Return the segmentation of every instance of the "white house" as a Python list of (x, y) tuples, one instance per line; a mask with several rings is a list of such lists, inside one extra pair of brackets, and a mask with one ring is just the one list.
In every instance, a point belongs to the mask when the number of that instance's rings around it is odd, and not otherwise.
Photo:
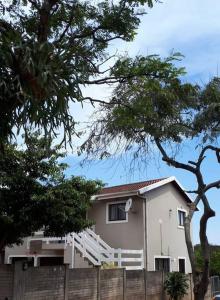
[(98, 195), (93, 196), (91, 209), (88, 212), (88, 217), (96, 222), (92, 229), (88, 229), (78, 234), (74, 233), (62, 238), (51, 237), (43, 237), (43, 232), (38, 232), (32, 237), (25, 239), (23, 245), (5, 249), (5, 263), (11, 263), (15, 259), (33, 259), (35, 265), (50, 263), (63, 263), (68, 264), (72, 267), (85, 267), (110, 263), (130, 269), (146, 268), (149, 271), (159, 270), (170, 271), (178, 271), (186, 273), (191, 272), (191, 268), (185, 241), (184, 228), (184, 219), (189, 210), (189, 204), (192, 202), (190, 198), (184, 191), (179, 182), (173, 177), (165, 178), (110, 187), (104, 187)]

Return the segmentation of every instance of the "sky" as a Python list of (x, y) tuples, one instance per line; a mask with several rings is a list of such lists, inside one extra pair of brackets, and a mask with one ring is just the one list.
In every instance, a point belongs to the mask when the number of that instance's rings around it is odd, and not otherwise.
[[(220, 0), (214, 0), (206, 1), (204, 0), (164, 0), (163, 3), (158, 3), (151, 9), (147, 10), (148, 14), (143, 17), (135, 39), (132, 43), (114, 42), (110, 47), (110, 51), (127, 52), (131, 56), (153, 54), (158, 54), (164, 57), (169, 55), (173, 51), (181, 52), (184, 56), (181, 65), (186, 67), (187, 73), (186, 80), (190, 81), (194, 83), (204, 84), (215, 75), (219, 75), (220, 71), (220, 59), (219, 55), (220, 51), (220, 23), (219, 19), (220, 11)], [(177, 170), (164, 165), (158, 158), (157, 152), (154, 160), (139, 170), (137, 169), (133, 172), (129, 172), (129, 158), (125, 157), (122, 159), (111, 159), (101, 162), (95, 161), (82, 167), (80, 165), (81, 158), (78, 158), (74, 153), (70, 153), (65, 160), (71, 166), (67, 172), (68, 175), (81, 175), (91, 179), (100, 179), (109, 186), (114, 185), (146, 180), (160, 177), (175, 176), (187, 190), (192, 189), (195, 182), (193, 177), (185, 171)], [(220, 236), (219, 232), (220, 224), (220, 190), (215, 190), (209, 193), (210, 202), (216, 213), (216, 217), (209, 222), (208, 229), (208, 236), (211, 243), (216, 244), (220, 244)], [(203, 169), (207, 182), (214, 179), (219, 179), (220, 169), (217, 165), (214, 157), (208, 156), (207, 161), (204, 165)], [(72, 107), (72, 112), (77, 121), (88, 122), (94, 109), (90, 105), (86, 105), (82, 108), (75, 103)], [(108, 99), (111, 91), (108, 87), (93, 87), (86, 91), (89, 95), (101, 98)], [(202, 212), (197, 212), (193, 221), (194, 243), (198, 243), (198, 230), (199, 218)], [(182, 158), (185, 161), (195, 155), (194, 149), (188, 145), (183, 151)], [(76, 139), (74, 144), (79, 145), (82, 141)]]

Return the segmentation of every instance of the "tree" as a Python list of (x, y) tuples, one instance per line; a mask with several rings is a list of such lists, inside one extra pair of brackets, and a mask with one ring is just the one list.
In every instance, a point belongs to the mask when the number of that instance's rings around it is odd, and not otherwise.
[(171, 299), (175, 300), (179, 300), (183, 298), (187, 293), (188, 287), (189, 287), (188, 283), (188, 279), (186, 275), (182, 273), (177, 272), (168, 273), (166, 279), (164, 283), (164, 288), (167, 292)]
[(5, 142), (15, 134), (15, 130), (28, 132), (30, 126), (41, 128), (46, 135), (52, 134), (56, 135), (62, 129), (64, 141), (71, 141), (71, 137), (75, 130), (75, 121), (70, 112), (70, 103), (88, 101), (93, 104), (100, 101), (83, 95), (82, 88), (89, 85), (111, 84), (120, 80), (122, 76), (112, 74), (106, 64), (115, 55), (110, 55), (107, 50), (109, 43), (116, 39), (127, 41), (133, 40), (137, 28), (140, 22), (140, 17), (144, 14), (143, 5), (153, 7), (153, 0), (130, 0), (110, 1), (106, 0), (94, 1), (72, 0), (14, 0), (12, 1), (0, 1), (0, 101), (1, 105), (0, 118), (0, 143)]
[(15, 243), (19, 245), (24, 237), (29, 236), (34, 232), (44, 228), (44, 234), (51, 236), (63, 236), (68, 233), (74, 231), (78, 232), (91, 225), (91, 221), (87, 220), (86, 213), (90, 205), (90, 199), (92, 195), (98, 192), (102, 185), (100, 181), (87, 180), (81, 177), (77, 177), (65, 178), (64, 170), (68, 166), (58, 161), (63, 155), (57, 147), (52, 147), (50, 139), (40, 138), (36, 134), (28, 138), (26, 149), (20, 150), (14, 145), (7, 145), (4, 149), (4, 154), (0, 153), (0, 252), (7, 246)]
[[(220, 276), (220, 247), (217, 245), (210, 245), (210, 276)], [(196, 265), (198, 272), (201, 272), (204, 264), (204, 261), (202, 256), (201, 247), (200, 245), (195, 245), (195, 249)]]
[[(202, 300), (208, 288), (210, 259), (209, 254), (209, 245), (206, 231), (208, 219), (216, 215), (210, 206), (207, 196), (208, 191), (213, 188), (220, 188), (220, 180), (214, 180), (210, 183), (206, 183), (202, 167), (208, 153), (215, 155), (218, 165), (220, 161), (220, 150), (218, 143), (220, 124), (220, 78), (213, 78), (206, 86), (200, 87), (183, 81), (184, 69), (176, 67), (174, 63), (180, 56), (175, 54), (163, 60), (156, 56), (139, 57), (134, 60), (126, 57), (117, 66), (120, 73), (128, 74), (133, 72), (137, 75), (120, 82), (115, 89), (113, 97), (109, 105), (103, 105), (98, 114), (98, 118), (94, 123), (88, 140), (82, 145), (81, 150), (86, 152), (88, 156), (103, 158), (112, 154), (112, 148), (118, 152), (133, 152), (133, 160), (148, 158), (151, 150), (155, 153), (155, 145), (167, 165), (190, 172), (195, 178), (196, 189), (188, 192), (195, 194), (195, 201), (190, 206), (188, 215), (185, 220), (185, 237), (192, 268), (195, 300)], [(200, 222), (200, 240), (203, 260), (202, 275), (198, 276), (195, 263), (195, 255), (190, 235), (190, 226), (192, 218), (199, 202), (202, 202), (204, 209)], [(177, 156), (182, 153), (180, 148), (187, 142), (196, 147), (191, 154), (197, 157), (186, 162)], [(148, 74), (143, 77), (143, 73)], [(115, 147), (110, 147), (113, 143)]]

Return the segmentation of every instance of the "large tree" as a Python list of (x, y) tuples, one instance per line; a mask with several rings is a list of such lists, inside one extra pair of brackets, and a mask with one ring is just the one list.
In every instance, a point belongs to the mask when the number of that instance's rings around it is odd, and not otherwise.
[(92, 195), (98, 192), (102, 185), (100, 181), (87, 180), (81, 177), (75, 177), (65, 178), (64, 171), (67, 165), (59, 162), (63, 155), (56, 147), (52, 147), (49, 139), (41, 138), (35, 134), (27, 139), (26, 149), (20, 149), (15, 145), (8, 145), (4, 147), (4, 153), (0, 153), (0, 253), (5, 246), (21, 242), (24, 237), (28, 236), (41, 229), (44, 228), (44, 234), (48, 236), (63, 236), (68, 233), (74, 231), (78, 232), (91, 225), (91, 221), (87, 220), (86, 215), (88, 209), (90, 205), (90, 200)]
[[(217, 164), (220, 164), (220, 150), (218, 143), (220, 121), (220, 79), (215, 78), (205, 86), (201, 87), (185, 82), (182, 77), (184, 73), (184, 69), (176, 67), (175, 61), (181, 57), (177, 54), (163, 60), (156, 56), (139, 57), (134, 60), (127, 57), (117, 65), (117, 70), (125, 76), (132, 73), (137, 75), (120, 82), (115, 89), (113, 98), (108, 105), (103, 105), (98, 114), (98, 118), (93, 125), (89, 138), (82, 146), (81, 150), (86, 151), (89, 156), (102, 158), (111, 155), (113, 151), (133, 153), (135, 161), (138, 157), (143, 160), (149, 157), (151, 149), (155, 155), (155, 149), (159, 150), (163, 161), (168, 165), (191, 173), (195, 179), (195, 189), (191, 191), (195, 196), (195, 200), (189, 208), (189, 213), (185, 221), (185, 236), (192, 268), (195, 300), (202, 300), (208, 288), (210, 259), (209, 246), (206, 230), (208, 219), (216, 215), (210, 205), (207, 194), (211, 188), (220, 188), (220, 180), (213, 177), (213, 181), (207, 183), (203, 165), (204, 161), (209, 158), (211, 154), (215, 154)], [(200, 222), (200, 229), (199, 233), (203, 260), (202, 273), (199, 277), (196, 269), (195, 258), (190, 232), (191, 220), (200, 201), (203, 205), (204, 209)], [(178, 157), (178, 153), (183, 154), (181, 146), (188, 142), (194, 148), (191, 153), (192, 159), (184, 161), (183, 156)]]
[(13, 0), (13, 1), (0, 1), (0, 102), (1, 106), (0, 117), (0, 143), (5, 142), (18, 130), (22, 129), (26, 131), (30, 126), (39, 127), (44, 130), (45, 134), (56, 134), (62, 130), (64, 139), (70, 141), (75, 129), (75, 121), (70, 112), (70, 103), (88, 101), (93, 103), (97, 100), (83, 96), (82, 87), (118, 82), (122, 76), (111, 74), (108, 62), (113, 56), (108, 50), (109, 43), (117, 39), (132, 41), (140, 21), (140, 16), (144, 14), (143, 6), (152, 7), (154, 0), (128, 0), (112, 1), (104, 0), (96, 1), (74, 0)]

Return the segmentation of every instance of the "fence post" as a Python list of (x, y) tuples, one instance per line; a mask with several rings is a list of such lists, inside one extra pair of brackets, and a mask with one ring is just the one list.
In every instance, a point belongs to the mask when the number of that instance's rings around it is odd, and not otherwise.
[(101, 300), (100, 293), (100, 267), (98, 266), (96, 267), (97, 271), (97, 300)]
[(147, 273), (145, 268), (143, 269), (144, 275), (144, 286), (145, 300), (147, 300)]
[(123, 300), (126, 300), (126, 268), (123, 268)]
[(65, 266), (64, 282), (64, 300), (68, 300), (69, 283), (69, 268), (67, 264)]
[(26, 272), (29, 272), (27, 271), (23, 271), (22, 266), (23, 262), (21, 261), (17, 261), (19, 262), (15, 262), (14, 269), (14, 275), (13, 292), (13, 300), (23, 300), (25, 297), (25, 280)]
[(161, 272), (162, 274), (161, 289), (161, 299), (164, 300), (165, 299), (165, 295), (164, 284), (165, 275), (164, 271)]

